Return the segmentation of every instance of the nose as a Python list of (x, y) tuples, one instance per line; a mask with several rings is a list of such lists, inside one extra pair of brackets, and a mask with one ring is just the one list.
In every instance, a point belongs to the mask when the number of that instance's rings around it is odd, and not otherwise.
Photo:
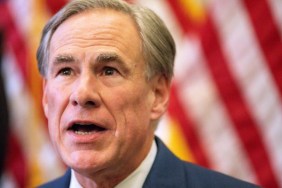
[(74, 106), (78, 106), (86, 108), (90, 108), (97, 107), (100, 105), (100, 101), (98, 93), (96, 89), (96, 83), (95, 79), (90, 76), (86, 75), (81, 75), (75, 82), (74, 87), (73, 85), (72, 93), (70, 97), (70, 103)]

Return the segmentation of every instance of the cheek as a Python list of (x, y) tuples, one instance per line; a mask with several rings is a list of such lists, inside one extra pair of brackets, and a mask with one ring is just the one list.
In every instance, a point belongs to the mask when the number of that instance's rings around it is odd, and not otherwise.
[(48, 111), (46, 115), (48, 120), (48, 124), (50, 135), (53, 136), (53, 135), (58, 133), (60, 126), (60, 121), (64, 111), (65, 106), (67, 105), (66, 96), (63, 92), (59, 92), (63, 90), (61, 90), (55, 89), (57, 88), (54, 88), (47, 90), (46, 94), (47, 100), (47, 105)]
[(48, 115), (47, 113), (48, 125), (49, 133), (52, 139), (54, 139), (54, 135), (59, 131), (55, 130), (59, 128), (58, 123), (59, 123), (58, 110), (59, 112), (58, 107), (59, 105), (57, 101), (59, 101), (58, 100), (56, 95), (50, 95), (49, 93), (48, 100)]
[(52, 120), (56, 115), (56, 112), (58, 109), (60, 101), (60, 96), (61, 98), (60, 94), (57, 94), (57, 92), (53, 90), (48, 90), (46, 96), (47, 94), (47, 109), (48, 107), (47, 116), (48, 120)]
[(59, 85), (61, 84), (56, 84), (56, 82), (50, 82), (46, 89), (46, 95), (48, 107), (48, 118), (52, 118), (58, 114), (59, 114), (59, 112), (63, 110), (66, 106), (68, 102), (69, 97), (68, 97), (70, 92), (68, 87), (58, 87), (57, 85), (61, 86)]
[[(149, 124), (150, 114), (151, 109), (150, 108), (152, 104), (151, 95), (148, 91), (143, 90), (137, 90), (127, 89), (123, 88), (116, 96), (118, 96), (116, 98), (111, 100), (112, 112), (118, 124), (125, 124), (124, 129), (126, 129), (126, 131), (131, 130), (127, 127), (131, 126), (135, 127), (137, 129), (141, 129), (140, 124), (142, 124), (142, 128), (146, 128), (144, 127)], [(127, 92), (127, 91), (131, 91), (132, 92)], [(119, 122), (123, 121), (123, 123)]]

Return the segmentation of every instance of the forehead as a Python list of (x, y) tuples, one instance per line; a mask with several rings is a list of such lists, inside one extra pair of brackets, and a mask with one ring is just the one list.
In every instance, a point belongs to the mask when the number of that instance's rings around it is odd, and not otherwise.
[(90, 10), (79, 13), (70, 17), (61, 24), (54, 33), (51, 39), (50, 44), (51, 48), (54, 47), (58, 49), (62, 46), (69, 44), (74, 44), (79, 42), (81, 46), (86, 45), (92, 45), (99, 44), (99, 42), (113, 42), (120, 47), (129, 48), (134, 48), (134, 46), (139, 53), (142, 47), (141, 37), (138, 30), (136, 24), (131, 17), (127, 14), (113, 10), (107, 9), (96, 9), (94, 10)]

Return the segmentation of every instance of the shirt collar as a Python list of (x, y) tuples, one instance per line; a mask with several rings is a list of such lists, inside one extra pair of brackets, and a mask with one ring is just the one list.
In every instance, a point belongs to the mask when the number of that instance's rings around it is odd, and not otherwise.
[(70, 184), (69, 188), (82, 188), (82, 187), (79, 183), (74, 173), (74, 171), (75, 170), (71, 169), (71, 177)]
[[(131, 187), (138, 188), (142, 188), (142, 186), (144, 183), (149, 173), (154, 161), (156, 157), (157, 151), (157, 146), (155, 141), (154, 141), (149, 152), (146, 157), (142, 162), (138, 168), (134, 171), (125, 179), (116, 186), (114, 187), (117, 188), (133, 188)], [(72, 168), (71, 171), (71, 179), (69, 188), (82, 188), (74, 174), (74, 170)]]

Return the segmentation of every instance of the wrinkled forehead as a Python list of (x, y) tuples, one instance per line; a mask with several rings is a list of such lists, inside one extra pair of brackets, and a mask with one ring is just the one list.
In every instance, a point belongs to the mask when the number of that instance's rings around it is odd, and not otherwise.
[[(127, 18), (125, 21), (131, 20), (129, 21), (137, 28), (139, 28), (138, 24), (136, 22), (134, 14), (130, 11), (128, 10), (109, 8), (105, 7), (105, 8), (96, 7), (94, 8), (88, 8), (84, 10), (74, 11), (69, 11), (61, 12), (54, 20), (53, 24), (54, 24), (52, 28), (51, 35), (53, 35), (59, 27), (70, 20), (74, 17), (83, 17), (86, 15), (91, 15), (91, 13), (98, 15), (100, 14), (106, 16), (110, 13), (112, 14), (116, 14), (118, 16), (122, 15)], [(93, 23), (94, 22), (101, 22), (101, 20), (99, 20), (99, 17), (94, 17), (90, 18), (89, 16), (85, 16), (88, 18), (86, 18), (89, 24)]]
[(136, 52), (140, 53), (142, 50), (142, 40), (138, 28), (135, 23), (133, 19), (128, 15), (122, 12), (117, 11), (108, 9), (96, 9), (98, 10), (87, 11), (71, 16), (60, 25), (53, 34), (50, 42), (50, 46), (55, 46), (52, 44), (56, 43), (57, 47), (63, 44), (66, 44), (66, 40), (70, 43), (75, 43), (80, 39), (81, 45), (91, 42), (98, 43), (106, 40), (110, 43), (111, 42), (117, 42), (121, 45), (128, 49), (136, 47)]

